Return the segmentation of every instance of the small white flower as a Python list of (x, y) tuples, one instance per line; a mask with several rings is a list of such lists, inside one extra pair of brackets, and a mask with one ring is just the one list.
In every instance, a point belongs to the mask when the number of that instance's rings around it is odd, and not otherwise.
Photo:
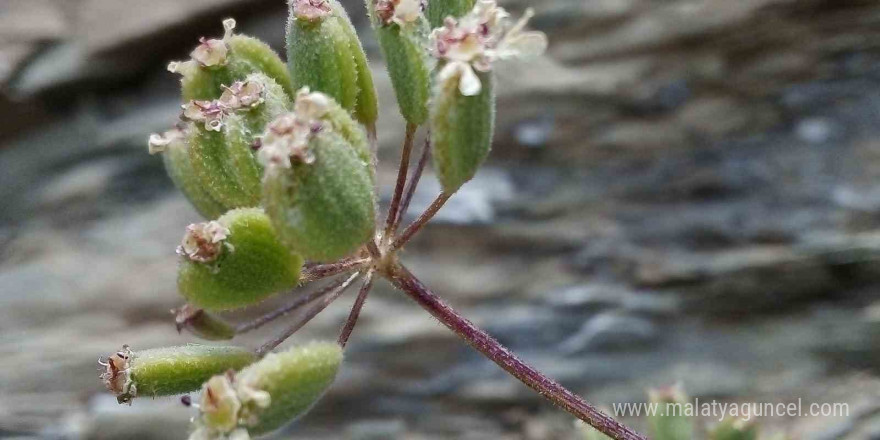
[(212, 377), (203, 385), (199, 409), (202, 421), (208, 428), (225, 433), (233, 431), (237, 428), (239, 415), (242, 406), (229, 375), (217, 375)]
[(184, 142), (185, 136), (184, 132), (179, 128), (174, 128), (167, 131), (160, 135), (156, 133), (151, 134), (148, 141), (148, 150), (150, 155), (161, 153), (169, 149), (173, 145)]
[(230, 233), (230, 230), (217, 221), (208, 221), (210, 222), (195, 223), (188, 226), (184, 235), (181, 245), (177, 248), (177, 253), (193, 261), (204, 263), (210, 262), (216, 260), (222, 250), (224, 242)]
[(224, 120), (232, 109), (229, 108), (218, 100), (210, 101), (193, 100), (182, 106), (184, 118), (191, 121), (204, 123), (205, 129), (212, 131), (221, 131)]
[(508, 26), (509, 14), (493, 0), (479, 0), (473, 10), (458, 20), (451, 17), (447, 18), (443, 26), (434, 30), (431, 36), (433, 57), (447, 62), (437, 76), (442, 81), (458, 80), (459, 90), (464, 96), (473, 96), (480, 92), (482, 86), (474, 70), (482, 72), (490, 72), (493, 61), (521, 57), (539, 55), (546, 49), (547, 43), (546, 37), (543, 33), (534, 31), (524, 31), (525, 26), (534, 13), (530, 8), (519, 21), (512, 26)]
[(404, 27), (418, 20), (425, 7), (424, 0), (377, 0), (375, 8), (376, 14), (382, 24), (387, 25), (395, 23), (402, 27)]
[(222, 39), (210, 39), (200, 38), (200, 44), (191, 52), (190, 57), (204, 67), (221, 66), (226, 64), (229, 50), (227, 43), (228, 39), (232, 37), (236, 23), (234, 19), (229, 18), (223, 21), (224, 35)]
[(298, 118), (305, 120), (310, 120), (319, 119), (325, 116), (330, 106), (330, 98), (325, 94), (318, 92), (312, 93), (308, 87), (302, 87), (297, 93), (294, 105), (294, 112)]
[[(269, 408), (271, 402), (271, 397), (269, 393), (261, 389), (257, 386), (260, 376), (254, 369), (245, 369), (238, 374), (236, 378), (236, 388), (239, 398), (244, 405), (252, 404), (261, 409)], [(267, 357), (275, 356), (271, 352)]]

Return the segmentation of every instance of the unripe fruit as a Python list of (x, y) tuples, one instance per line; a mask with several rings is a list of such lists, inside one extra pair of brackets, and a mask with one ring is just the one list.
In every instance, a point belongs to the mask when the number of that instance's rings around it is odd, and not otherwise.
[(431, 111), (431, 132), (433, 163), (444, 192), (453, 193), (473, 177), (489, 154), (494, 129), (495, 107), (494, 83), (491, 72), (476, 74), (482, 86), (475, 96), (464, 96), (459, 89), (459, 77), (453, 76), (445, 81), (440, 81), (435, 87)]
[(324, 93), (331, 97), (363, 124), (370, 125), (374, 123), (378, 114), (376, 93), (365, 55), (352, 25), (346, 13), (337, 2), (325, 0), (295, 0), (291, 2), (287, 34), (288, 65), (294, 86), (298, 89), (304, 87)]
[(279, 85), (263, 74), (251, 74), (243, 81), (238, 81), (226, 87), (221, 97), (213, 101), (192, 101), (184, 107), (184, 116), (194, 122), (189, 141), (190, 162), (197, 177), (201, 180), (203, 188), (214, 198), (230, 208), (258, 206), (260, 199), (260, 182), (262, 170), (255, 158), (254, 148), (266, 124), (280, 114), (286, 111), (290, 104), (290, 100)]
[(174, 311), (176, 327), (179, 333), (185, 330), (204, 340), (230, 340), (236, 335), (236, 328), (224, 320), (190, 304), (187, 304)]
[(374, 229), (374, 206), (373, 183), (370, 168), (344, 138), (331, 130), (322, 130), (310, 138), (304, 156), (290, 161), (289, 167), (278, 165), (267, 166), (263, 184), (263, 201), (265, 208), (281, 238), (291, 249), (310, 260), (329, 261), (351, 254), (369, 239)]
[(197, 390), (203, 382), (212, 376), (231, 369), (236, 370), (240, 369), (256, 360), (256, 356), (251, 351), (237, 347), (208, 346), (195, 344), (189, 344), (184, 346), (160, 348), (138, 351), (133, 351), (126, 345), (118, 352), (99, 362), (103, 369), (101, 378), (109, 390), (115, 393), (120, 403), (127, 403), (137, 396), (158, 396), (180, 394)]
[(161, 153), (166, 171), (174, 184), (186, 197), (198, 212), (207, 219), (215, 219), (227, 211), (227, 207), (212, 197), (194, 172), (190, 159), (184, 129), (175, 128), (162, 135), (154, 134), (150, 136), (149, 145), (151, 154)]
[(442, 26), (444, 21), (448, 17), (459, 18), (472, 10), (474, 6), (475, 0), (429, 0), (427, 6), (425, 14), (432, 29)]
[(203, 385), (199, 408), (200, 414), (195, 420), (195, 429), (190, 436), (190, 440), (239, 439), (249, 439), (251, 435), (262, 435), (276, 430), (293, 421), (307, 412), (333, 382), (343, 359), (342, 349), (337, 343), (313, 343), (279, 353), (272, 353), (236, 374), (215, 375)]
[[(433, 61), (428, 55), (427, 47), (429, 30), (426, 19), (419, 13), (399, 16), (397, 8), (402, 6), (390, 0), (370, 0), (370, 14), (376, 36), (385, 59), (401, 113), (408, 123), (422, 125), (428, 117), (428, 101), (430, 93), (430, 74), (433, 67)], [(413, 3), (418, 3), (418, 0), (404, 0)]]
[(224, 310), (252, 305), (280, 291), (296, 287), (304, 260), (281, 243), (267, 216), (258, 208), (234, 209), (213, 222), (190, 225), (178, 252), (182, 256), (178, 272), (178, 290), (191, 304), (209, 310)]
[(192, 100), (211, 100), (219, 98), (225, 87), (254, 73), (262, 73), (277, 82), (289, 97), (292, 97), (295, 90), (285, 63), (278, 56), (268, 45), (252, 37), (232, 34), (236, 22), (230, 18), (223, 22), (225, 33), (222, 39), (203, 39), (201, 43), (192, 53), (192, 60), (184, 62), (174, 62), (169, 65), (169, 70), (181, 74), (182, 95), (184, 102)]

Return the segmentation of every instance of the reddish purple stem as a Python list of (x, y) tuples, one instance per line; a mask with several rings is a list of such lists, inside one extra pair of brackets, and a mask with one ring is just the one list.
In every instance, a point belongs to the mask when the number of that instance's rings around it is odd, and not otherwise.
[(459, 314), (433, 293), (404, 267), (398, 264), (388, 276), (391, 282), (399, 289), (406, 293), (432, 315), (469, 344), (519, 380), (552, 402), (599, 431), (617, 440), (647, 440), (645, 437), (619, 423), (561, 385), (545, 376), (521, 360), (513, 353), (484, 331)]

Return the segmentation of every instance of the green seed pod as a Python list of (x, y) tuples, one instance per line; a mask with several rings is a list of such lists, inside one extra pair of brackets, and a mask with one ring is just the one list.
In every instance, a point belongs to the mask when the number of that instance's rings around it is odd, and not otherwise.
[(378, 117), (378, 98), (367, 58), (356, 31), (344, 7), (336, 0), (328, 0), (346, 35), (351, 53), (352, 53), (357, 71), (357, 75), (359, 90), (358, 98), (353, 112), (357, 120), (367, 126), (373, 126)]
[(254, 147), (265, 125), (288, 108), (291, 102), (280, 86), (271, 79), (261, 74), (253, 74), (226, 87), (220, 98), (213, 101), (192, 101), (184, 107), (184, 117), (196, 122), (190, 136), (190, 159), (195, 175), (201, 180), (202, 185), (213, 198), (219, 200), (228, 208), (258, 206), (260, 199), (260, 178), (262, 171), (255, 158)]
[(204, 187), (194, 172), (190, 161), (186, 136), (183, 129), (174, 128), (162, 135), (154, 134), (149, 137), (149, 150), (151, 154), (162, 153), (163, 160), (166, 171), (174, 184), (181, 191), (200, 214), (207, 219), (215, 219), (229, 209), (212, 197)]
[(268, 45), (252, 37), (232, 34), (236, 22), (230, 18), (223, 22), (225, 33), (222, 39), (203, 39), (192, 53), (192, 60), (185, 62), (174, 62), (169, 65), (168, 70), (182, 75), (181, 85), (184, 102), (192, 100), (211, 100), (219, 98), (228, 85), (241, 80), (253, 73), (262, 73), (280, 85), (288, 97), (292, 97), (295, 90), (286, 65)]
[(428, 101), (430, 93), (431, 73), (433, 63), (427, 52), (429, 30), (427, 22), (421, 13), (418, 0), (405, 0), (395, 4), (395, 0), (371, 0), (369, 5), (371, 18), (378, 42), (383, 53), (401, 113), (408, 123), (422, 125), (428, 117)]
[(336, 102), (320, 93), (313, 93), (307, 88), (298, 90), (294, 111), (312, 113), (313, 109), (308, 107), (317, 107), (321, 109), (312, 115), (323, 123), (328, 124), (328, 128), (342, 136), (352, 146), (364, 163), (371, 166), (372, 162), (372, 154), (367, 137), (362, 127), (351, 117), (350, 113), (343, 108)]
[(649, 400), (658, 407), (657, 413), (649, 416), (649, 420), (653, 437), (658, 440), (690, 440), (693, 436), (693, 423), (690, 418), (684, 414), (684, 406), (687, 402), (687, 397), (679, 385), (675, 385), (665, 388), (649, 390)]
[(178, 250), (182, 258), (178, 271), (178, 290), (193, 305), (209, 310), (224, 310), (252, 305), (282, 290), (293, 288), (298, 282), (303, 260), (299, 255), (291, 253), (280, 241), (267, 216), (258, 208), (232, 210), (215, 221), (190, 225)]
[(758, 429), (756, 424), (750, 421), (736, 418), (725, 418), (724, 420), (712, 428), (709, 433), (710, 440), (756, 440), (758, 437)]
[(285, 145), (284, 137), (291, 139), (297, 135), (283, 126), (288, 123), (282, 119), (270, 125), (269, 132), (281, 134), (277, 139), (267, 134), (261, 154), (265, 154), (267, 166), (263, 184), (263, 204), (282, 240), (292, 249), (311, 260), (328, 261), (349, 255), (369, 239), (374, 229), (374, 205), (373, 182), (370, 168), (343, 137), (328, 128), (308, 137), (308, 141), (297, 146), (298, 151), (282, 150), (279, 146)]
[(120, 403), (129, 403), (135, 396), (159, 396), (180, 394), (197, 390), (203, 382), (212, 376), (231, 369), (238, 370), (255, 361), (256, 357), (251, 351), (237, 347), (208, 346), (195, 344), (190, 344), (183, 346), (152, 349), (134, 352), (125, 346), (118, 352), (98, 362), (102, 368), (101, 378), (107, 388), (116, 394)]
[(200, 416), (195, 419), (196, 427), (190, 438), (209, 439), (248, 438), (252, 435), (261, 435), (277, 430), (306, 413), (332, 384), (343, 359), (342, 347), (335, 343), (312, 343), (280, 353), (272, 353), (234, 375), (221, 375), (213, 377), (204, 385), (200, 405)]
[(472, 10), (476, 0), (429, 0), (427, 6), (425, 13), (432, 29), (443, 26), (444, 20), (448, 17), (459, 18)]
[(330, 4), (325, 1), (293, 0), (290, 6), (290, 15), (287, 32), (288, 65), (294, 85), (297, 89), (304, 87), (327, 94), (350, 112), (355, 112), (360, 90), (358, 79), (358, 70), (349, 40), (349, 36), (342, 22), (333, 13)]
[(224, 320), (190, 304), (186, 304), (180, 308), (174, 311), (176, 327), (179, 333), (185, 330), (205, 340), (230, 340), (235, 336), (236, 332), (234, 327)]
[(444, 191), (450, 193), (457, 191), (463, 184), (472, 178), (489, 154), (494, 129), (495, 109), (495, 99), (492, 74), (479, 72), (476, 76), (481, 86), (474, 96), (464, 96), (460, 90), (458, 76), (453, 76), (445, 81), (439, 81), (434, 91), (431, 113), (431, 129), (432, 151), (434, 166)]

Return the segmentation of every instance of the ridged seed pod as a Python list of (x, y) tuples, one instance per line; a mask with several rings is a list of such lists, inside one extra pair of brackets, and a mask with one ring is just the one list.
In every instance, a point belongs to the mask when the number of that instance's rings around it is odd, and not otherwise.
[(494, 83), (491, 72), (480, 72), (476, 74), (482, 86), (475, 96), (464, 96), (459, 89), (457, 76), (441, 82), (435, 86), (430, 117), (431, 124), (432, 154), (435, 169), (444, 191), (448, 193), (454, 192), (473, 177), (489, 154), (494, 129), (495, 107)]
[(378, 97), (367, 58), (356, 31), (344, 7), (336, 0), (328, 0), (347, 37), (350, 49), (353, 56), (357, 73), (357, 80), (359, 88), (358, 98), (353, 112), (356, 119), (366, 126), (372, 126), (378, 118)]
[(349, 255), (363, 245), (373, 232), (375, 214), (372, 173), (357, 152), (342, 136), (330, 130), (317, 132), (308, 142), (308, 159), (293, 161), (290, 167), (276, 166), (267, 167), (263, 184), (263, 204), (282, 240), (293, 250), (310, 260), (329, 261)]
[(237, 347), (209, 346), (194, 344), (184, 346), (160, 348), (138, 351), (133, 351), (126, 346), (121, 350), (100, 361), (102, 368), (101, 378), (107, 388), (116, 394), (120, 403), (127, 403), (137, 396), (148, 396), (152, 397), (185, 393), (197, 390), (203, 382), (212, 376), (230, 370), (238, 370), (255, 361), (256, 357), (252, 351)]
[(190, 225), (178, 250), (182, 258), (178, 270), (178, 289), (189, 303), (207, 310), (227, 310), (251, 305), (283, 290), (293, 288), (298, 282), (303, 259), (283, 245), (265, 213), (257, 208), (232, 210), (215, 221)]
[(656, 404), (658, 409), (656, 413), (649, 416), (649, 421), (653, 438), (660, 440), (690, 440), (693, 436), (693, 421), (684, 412), (684, 406), (687, 402), (687, 397), (680, 385), (674, 385), (668, 387), (649, 390), (649, 399), (652, 404)]
[(189, 156), (188, 147), (184, 130), (175, 128), (161, 135), (155, 134), (150, 136), (149, 145), (151, 154), (161, 153), (166, 171), (174, 184), (186, 197), (194, 207), (204, 218), (215, 219), (227, 211), (227, 207), (212, 197), (202, 185), (201, 181), (194, 172)]
[(272, 432), (290, 423), (307, 412), (332, 384), (343, 359), (342, 347), (335, 343), (312, 343), (279, 353), (271, 353), (234, 375), (230, 374), (214, 376), (204, 384), (199, 409), (201, 414), (194, 420), (195, 428), (190, 437), (191, 440), (206, 440), (239, 438), (248, 439), (252, 435), (260, 435)]
[(255, 148), (266, 124), (280, 114), (284, 113), (290, 105), (290, 99), (276, 82), (262, 74), (251, 74), (243, 81), (236, 82), (225, 88), (221, 97), (213, 101), (191, 101), (185, 108), (184, 117), (191, 119), (194, 123), (190, 132), (189, 144), (190, 162), (196, 176), (201, 180), (202, 186), (212, 197), (230, 208), (259, 206), (262, 170), (255, 158)]
[[(434, 63), (427, 50), (429, 30), (426, 18), (421, 14), (400, 15), (396, 14), (394, 2), (389, 0), (369, 0), (370, 14), (376, 36), (383, 54), (401, 114), (407, 122), (416, 125), (424, 124), (428, 116), (428, 100), (430, 96), (431, 72)], [(408, 0), (416, 4), (418, 0)]]
[(228, 19), (223, 22), (226, 33), (222, 39), (202, 40), (201, 44), (192, 52), (192, 61), (171, 63), (168, 70), (181, 74), (182, 95), (184, 102), (192, 100), (211, 100), (219, 98), (227, 86), (254, 73), (262, 73), (277, 82), (289, 97), (293, 96), (295, 89), (286, 65), (268, 45), (252, 37), (232, 34), (235, 24), (234, 20)]
[(476, 0), (428, 0), (427, 8), (425, 13), (432, 29), (442, 26), (447, 17), (459, 18), (473, 9)]
[(232, 325), (221, 318), (194, 306), (190, 304), (186, 304), (175, 311), (175, 321), (177, 329), (179, 333), (185, 330), (194, 335), (204, 340), (232, 340), (236, 333), (236, 329)]

